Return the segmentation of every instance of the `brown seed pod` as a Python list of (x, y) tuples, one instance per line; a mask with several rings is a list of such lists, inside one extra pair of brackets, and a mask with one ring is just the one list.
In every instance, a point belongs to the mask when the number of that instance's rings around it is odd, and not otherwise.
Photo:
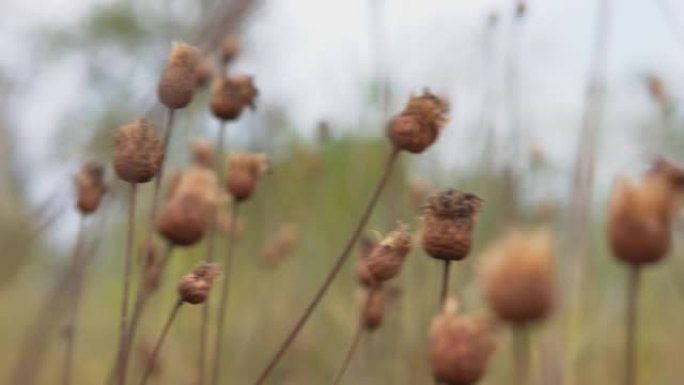
[(411, 235), (408, 231), (408, 227), (404, 224), (399, 223), (394, 231), (393, 231), (374, 248), (366, 260), (367, 267), (368, 271), (376, 282), (383, 282), (393, 278), (398, 275), (403, 265), (404, 261), (412, 246), (412, 239)]
[(121, 127), (115, 135), (114, 154), (114, 168), (119, 178), (130, 183), (144, 183), (153, 179), (160, 169), (164, 156), (164, 149), (162, 144), (158, 137), (156, 129), (143, 120), (138, 119)]
[(206, 57), (201, 57), (197, 62), (195, 67), (196, 85), (197, 88), (202, 88), (207, 85), (214, 75), (214, 68), (211, 61)]
[(229, 63), (236, 57), (240, 50), (239, 42), (236, 37), (231, 35), (232, 36), (228, 36), (223, 40), (221, 48), (221, 59), (224, 64), (225, 65)]
[(550, 231), (543, 229), (537, 230), (512, 230), (500, 241), (485, 252), (482, 276), (486, 299), (489, 305), (502, 320), (517, 324), (523, 324), (543, 320), (552, 309), (554, 300), (552, 237)]
[(206, 301), (208, 297), (215, 279), (220, 273), (220, 269), (217, 264), (202, 262), (193, 271), (183, 276), (178, 283), (178, 292), (182, 301), (191, 304), (200, 304)]
[(368, 302), (363, 310), (363, 322), (366, 329), (370, 331), (377, 329), (381, 324), (384, 317), (386, 305), (386, 299), (384, 291), (380, 288), (367, 290)]
[(210, 107), (213, 114), (218, 118), (224, 120), (233, 120), (238, 119), (245, 107), (255, 108), (255, 102), (258, 92), (253, 83), (252, 77), (244, 75), (231, 75), (215, 79), (212, 85), (212, 95), (210, 103)]
[(441, 129), (447, 122), (448, 105), (446, 101), (436, 96), (426, 89), (421, 96), (412, 95), (404, 110), (389, 121), (387, 128), (387, 134), (396, 149), (403, 150), (413, 153), (421, 153), (434, 142), (437, 138)]
[(651, 263), (661, 260), (669, 250), (671, 242), (672, 218), (675, 208), (679, 204), (676, 193), (673, 189), (669, 179), (658, 173), (647, 174), (640, 182), (635, 182), (623, 177), (619, 178), (616, 182), (610, 199), (608, 221), (608, 238), (614, 254), (619, 259), (625, 262), (634, 264)]
[(433, 258), (445, 260), (462, 260), (469, 254), (472, 242), (472, 235), (477, 215), (483, 199), (469, 193), (451, 189), (433, 195), (429, 200), (423, 211), (421, 227), (421, 235), (423, 248)]
[(445, 311), (437, 316), (432, 322), (429, 334), (430, 343), (429, 352), (429, 361), (434, 378), (438, 381), (450, 385), (470, 385), (476, 383), (485, 375), (489, 359), (495, 348), (495, 344), (491, 336), (490, 324), (480, 317), (464, 316), (456, 314), (453, 302), (446, 305)]
[(268, 163), (266, 155), (257, 153), (241, 152), (237, 152), (229, 155), (227, 159), (227, 168), (228, 172), (226, 182), (226, 187), (229, 193), (238, 201), (242, 201), (248, 199), (252, 194), (256, 186), (259, 175), (265, 172), (268, 168)]
[(103, 197), (107, 190), (107, 187), (104, 181), (104, 167), (96, 163), (86, 163), (83, 167), (74, 177), (74, 183), (76, 188), (77, 198), (77, 207), (80, 212), (85, 215), (92, 213), (97, 210)]
[(208, 140), (204, 138), (195, 138), (191, 143), (191, 151), (195, 162), (198, 166), (203, 167), (209, 169), (213, 169), (214, 161), (214, 147), (212, 143)]
[(188, 105), (192, 99), (197, 83), (196, 69), (200, 56), (198, 48), (182, 42), (173, 42), (168, 62), (166, 67), (163, 72), (158, 84), (158, 95), (160, 102), (170, 109), (177, 109), (182, 108)]

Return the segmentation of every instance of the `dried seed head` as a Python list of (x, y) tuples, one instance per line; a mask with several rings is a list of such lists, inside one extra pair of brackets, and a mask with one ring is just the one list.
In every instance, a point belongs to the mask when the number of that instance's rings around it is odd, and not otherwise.
[(377, 289), (372, 289), (367, 291), (368, 298), (368, 302), (363, 310), (363, 320), (365, 328), (371, 331), (377, 329), (381, 324), (384, 316), (386, 305), (386, 298), (384, 290), (379, 288)]
[(236, 200), (240, 201), (248, 199), (254, 191), (259, 175), (268, 170), (268, 159), (265, 154), (244, 152), (237, 152), (229, 155), (227, 159), (227, 167), (228, 173), (226, 183), (226, 187), (228, 191)]
[(195, 67), (196, 85), (197, 88), (201, 88), (207, 85), (214, 75), (214, 68), (210, 59), (206, 57), (201, 57), (197, 62)]
[(494, 311), (502, 320), (517, 324), (523, 324), (543, 320), (552, 309), (554, 300), (552, 236), (549, 230), (542, 229), (532, 231), (512, 230), (500, 241), (485, 252), (482, 274), (486, 300)]
[(193, 271), (183, 276), (180, 280), (178, 286), (178, 291), (182, 301), (191, 304), (199, 304), (205, 302), (209, 295), (214, 281), (220, 273), (220, 269), (217, 264), (202, 262)]
[(378, 286), (377, 285), (368, 267), (368, 257), (376, 246), (376, 242), (370, 237), (364, 236), (361, 240), (359, 247), (359, 256), (356, 262), (355, 271), (358, 283), (367, 288)]
[(296, 225), (292, 224), (283, 224), (280, 228), (273, 239), (269, 240), (262, 248), (262, 257), (268, 266), (273, 266), (281, 262), (283, 258), (292, 252), (298, 241), (298, 231)]
[(452, 307), (446, 306), (444, 311), (433, 319), (429, 333), (430, 344), (429, 353), (429, 360), (434, 378), (438, 381), (452, 385), (469, 385), (477, 383), (485, 374), (488, 361), (495, 348), (494, 342), (491, 336), (490, 324), (479, 317), (457, 315)]
[(387, 134), (395, 148), (413, 153), (421, 153), (434, 142), (437, 138), (441, 129), (447, 122), (448, 105), (446, 101), (433, 94), (428, 90), (424, 90), (422, 95), (418, 96), (413, 95), (403, 111), (391, 119), (387, 127)]
[(182, 108), (188, 105), (192, 99), (197, 83), (196, 69), (200, 56), (198, 48), (182, 42), (173, 42), (171, 51), (167, 65), (163, 72), (158, 84), (158, 95), (160, 102), (170, 109), (177, 109)]
[(255, 108), (255, 102), (258, 92), (253, 83), (252, 77), (245, 75), (231, 75), (215, 79), (212, 85), (212, 95), (210, 105), (213, 114), (218, 118), (224, 120), (234, 120), (238, 118), (245, 107)]
[(423, 249), (434, 258), (445, 260), (462, 260), (469, 254), (472, 242), (472, 234), (479, 209), (483, 200), (471, 193), (451, 189), (433, 195), (424, 208), (421, 226), (421, 234)]
[(74, 183), (76, 188), (77, 198), (77, 208), (84, 215), (92, 213), (97, 210), (102, 199), (107, 190), (107, 187), (104, 181), (104, 167), (96, 163), (87, 163), (82, 168), (74, 177)]
[(156, 129), (143, 120), (139, 119), (120, 127), (115, 136), (114, 155), (114, 168), (119, 178), (130, 183), (144, 183), (150, 181), (158, 172), (164, 159), (164, 149), (162, 144), (158, 137)]
[(239, 42), (236, 37), (231, 35), (232, 36), (228, 36), (223, 40), (221, 50), (221, 59), (224, 64), (230, 63), (237, 55), (240, 49)]
[(191, 151), (193, 155), (193, 159), (198, 166), (203, 167), (209, 169), (213, 169), (214, 159), (214, 147), (212, 143), (208, 140), (204, 138), (195, 138), (191, 143)]
[(393, 231), (375, 247), (366, 260), (368, 270), (375, 282), (383, 282), (393, 278), (398, 275), (403, 265), (404, 261), (412, 246), (412, 239), (411, 235), (408, 231), (408, 227), (404, 224), (399, 223), (394, 231)]
[(660, 173), (647, 174), (640, 182), (635, 182), (623, 177), (617, 179), (610, 199), (608, 225), (608, 236), (610, 244), (616, 257), (626, 262), (636, 264), (656, 262), (663, 258), (670, 248), (672, 227), (672, 217), (676, 207), (679, 203), (668, 178), (663, 177)]

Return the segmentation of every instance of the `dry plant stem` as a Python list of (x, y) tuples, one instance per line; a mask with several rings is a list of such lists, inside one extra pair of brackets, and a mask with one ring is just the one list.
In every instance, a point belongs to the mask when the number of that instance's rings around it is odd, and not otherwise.
[(137, 185), (131, 182), (130, 187), (127, 232), (124, 261), (123, 294), (120, 319), (120, 337), (117, 374), (116, 377), (119, 385), (124, 385), (127, 368), (127, 353), (128, 349), (127, 345), (127, 329), (130, 286), (132, 257), (132, 249), (134, 232)]
[[(209, 300), (202, 304), (202, 310), (200, 330), (200, 341), (198, 357), (198, 372), (197, 385), (204, 385), (205, 381), (206, 355), (206, 344), (208, 332), (208, 322), (210, 315)], [(219, 180), (224, 180), (223, 171), (224, 145), (223, 144), (225, 135), (226, 125), (226, 120), (220, 120), (219, 129), (216, 144), (218, 150), (218, 154), (215, 159), (215, 163), (214, 167)], [(214, 247), (216, 232), (216, 218), (218, 213), (218, 209), (213, 212), (213, 217), (208, 230), (207, 246), (205, 260), (209, 262), (214, 262)]]
[(512, 329), (512, 348), (514, 367), (515, 371), (514, 376), (515, 385), (530, 385), (530, 348), (529, 331), (528, 326), (523, 324), (524, 325), (514, 325)]
[(441, 288), (440, 297), (440, 312), (443, 307), (447, 299), (449, 290), (450, 275), (451, 265), (451, 260), (443, 260), (443, 272)]
[(365, 329), (363, 315), (366, 310), (371, 302), (371, 298), (375, 293), (377, 289), (373, 288), (375, 289), (370, 289), (369, 293), (362, 309), (357, 324), (353, 340), (346, 354), (343, 362), (334, 380), (333, 385), (340, 385), (346, 371), (349, 366), (356, 351)]
[(157, 340), (153, 351), (148, 361), (145, 369), (143, 375), (139, 384), (142, 385), (146, 384), (147, 381), (152, 373), (153, 365), (157, 359), (162, 346), (165, 339), (169, 332), (170, 328), (178, 313), (180, 309), (184, 302), (179, 298), (176, 302), (172, 309), (166, 322)]
[(254, 383), (256, 385), (260, 385), (264, 383), (268, 377), (299, 333), (325, 294), (344, 264), (366, 225), (391, 172), (399, 154), (399, 150), (393, 148), (387, 159), (379, 181), (375, 188), (370, 199), (349, 239), (337, 259), (333, 267), (327, 276), (311, 302), (308, 306), (266, 367)]
[[(236, 240), (234, 231), (229, 231), (227, 239), (228, 245), (227, 245), (223, 263), (223, 275), (221, 285), (221, 289), (217, 319), (214, 352), (211, 382), (212, 385), (218, 385), (222, 364), (221, 360), (222, 356), (225, 319), (228, 303), (230, 280), (230, 272)], [(231, 222), (234, 224), (237, 218), (239, 203), (237, 200), (233, 200), (231, 215)]]
[(626, 317), (626, 345), (625, 352), (626, 356), (624, 372), (624, 385), (637, 385), (637, 368), (638, 364), (637, 355), (637, 331), (638, 309), (638, 297), (641, 278), (641, 267), (637, 265), (630, 267), (629, 275), (628, 279)]
[(161, 187), (161, 183), (163, 179), (165, 166), (170, 140), (172, 133), (175, 114), (175, 109), (168, 109), (165, 127), (163, 133), (163, 141), (164, 155), (158, 174), (155, 179), (149, 219), (147, 230), (147, 241), (149, 241), (152, 236), (156, 215)]
[[(65, 353), (63, 362), (62, 381), (62, 385), (70, 385), (72, 381), (73, 358), (74, 354), (75, 336), (77, 329), (77, 325), (80, 302), (84, 277), (84, 267), (72, 278), (74, 279), (70, 306), (69, 311), (67, 324), (65, 326)], [(85, 229), (85, 216), (80, 214), (76, 241), (72, 257), (74, 266), (80, 266), (83, 262), (80, 251), (82, 246)]]

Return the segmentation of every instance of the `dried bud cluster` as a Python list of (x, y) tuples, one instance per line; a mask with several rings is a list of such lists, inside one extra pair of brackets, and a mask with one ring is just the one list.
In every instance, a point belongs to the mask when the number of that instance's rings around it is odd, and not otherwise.
[(255, 108), (255, 103), (258, 92), (254, 85), (252, 77), (245, 75), (230, 75), (215, 79), (212, 85), (212, 94), (210, 104), (211, 112), (218, 118), (224, 120), (234, 120), (238, 118), (245, 107)]
[(230, 63), (238, 54), (240, 49), (239, 42), (235, 36), (228, 36), (222, 41), (221, 54), (221, 59), (224, 65)]
[(269, 266), (273, 266), (280, 262), (284, 257), (293, 251), (297, 244), (299, 237), (296, 225), (292, 224), (283, 224), (280, 228), (273, 239), (267, 242), (262, 249), (262, 258)]
[(411, 96), (410, 100), (403, 111), (391, 119), (387, 127), (387, 134), (395, 148), (413, 153), (421, 153), (436, 140), (442, 127), (447, 123), (448, 103), (428, 90), (424, 90), (422, 95), (418, 96)]
[(76, 188), (77, 198), (77, 209), (83, 214), (90, 214), (97, 210), (103, 197), (107, 190), (107, 187), (104, 181), (104, 169), (102, 165), (95, 163), (87, 163), (82, 168), (74, 177), (74, 183)]
[(195, 167), (187, 170), (182, 174), (174, 189), (162, 208), (157, 219), (157, 230), (170, 242), (179, 246), (189, 246), (199, 241), (205, 233), (211, 219), (211, 215), (223, 198), (220, 193), (217, 180), (214, 173), (208, 170)]
[(193, 271), (183, 276), (180, 280), (178, 286), (178, 292), (182, 301), (191, 304), (200, 304), (206, 301), (210, 292), (214, 281), (220, 273), (220, 269), (217, 264), (203, 262), (196, 267), (195, 267)]
[(229, 155), (227, 159), (227, 173), (226, 188), (231, 195), (238, 201), (242, 201), (248, 199), (254, 191), (259, 175), (268, 170), (268, 159), (266, 154), (245, 152), (236, 152)]
[(193, 157), (194, 161), (198, 166), (203, 167), (209, 169), (213, 169), (214, 163), (214, 147), (212, 143), (208, 140), (204, 138), (195, 138), (191, 143), (191, 150)]
[(130, 183), (144, 183), (153, 179), (158, 172), (164, 159), (164, 149), (162, 144), (158, 137), (156, 129), (140, 118), (121, 127), (115, 135), (114, 154), (114, 168), (119, 178)]
[(423, 212), (421, 228), (422, 245), (425, 251), (434, 258), (445, 260), (462, 260), (469, 254), (472, 242), (472, 234), (478, 212), (482, 203), (482, 199), (470, 193), (450, 189), (431, 196)]
[(485, 252), (485, 262), (482, 275), (486, 299), (493, 310), (502, 320), (517, 324), (523, 324), (542, 320), (548, 315), (553, 306), (554, 298), (554, 286), (552, 244), (553, 240), (550, 231), (543, 229), (537, 230), (512, 230), (499, 242)]
[(494, 342), (491, 336), (491, 323), (486, 319), (478, 317), (458, 315), (452, 301), (445, 308), (444, 312), (435, 317), (431, 325), (429, 333), (430, 344), (429, 353), (429, 360), (434, 378), (438, 381), (450, 385), (469, 385), (477, 383), (485, 374), (488, 361), (495, 348)]
[(616, 257), (626, 262), (636, 264), (657, 262), (663, 258), (670, 248), (673, 216), (676, 210), (680, 205), (682, 185), (684, 170), (671, 163), (664, 160), (659, 160), (652, 169), (640, 181), (633, 181), (623, 177), (617, 179), (610, 199), (608, 225), (608, 236), (610, 244)]
[(400, 223), (394, 231), (393, 231), (378, 244), (373, 249), (365, 260), (366, 265), (371, 277), (374, 282), (381, 283), (393, 278), (398, 275), (403, 265), (404, 261), (412, 246), (412, 238), (406, 225)]
[(177, 109), (182, 108), (188, 105), (192, 99), (197, 83), (196, 69), (200, 56), (199, 50), (195, 47), (182, 42), (173, 42), (167, 65), (163, 72), (158, 84), (158, 95), (160, 102), (170, 109)]

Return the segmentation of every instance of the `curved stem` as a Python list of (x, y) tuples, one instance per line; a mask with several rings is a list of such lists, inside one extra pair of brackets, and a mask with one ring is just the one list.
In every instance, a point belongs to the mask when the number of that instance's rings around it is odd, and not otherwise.
[(76, 241), (72, 256), (72, 264), (76, 267), (74, 276), (73, 289), (67, 324), (65, 327), (65, 353), (63, 362), (62, 385), (70, 385), (72, 382), (72, 374), (75, 340), (80, 302), (84, 277), (85, 263), (80, 256), (85, 230), (85, 215), (80, 215)]
[(374, 190), (369, 201), (362, 214), (356, 226), (338, 258), (321, 286), (316, 293), (313, 299), (298, 320), (293, 328), (266, 367), (254, 383), (255, 385), (259, 385), (263, 384), (301, 330), (325, 294), (344, 264), (366, 225), (382, 191), (386, 183), (399, 154), (397, 149), (393, 148), (387, 159), (379, 181)]
[(528, 385), (530, 382), (529, 372), (530, 374), (530, 350), (529, 331), (527, 325), (515, 325), (512, 330), (512, 343), (513, 361), (515, 364), (515, 385)]
[(624, 381), (625, 385), (636, 385), (637, 381), (637, 368), (638, 364), (637, 355), (637, 346), (638, 306), (638, 297), (640, 285), (641, 268), (637, 265), (631, 267), (628, 280), (627, 306), (626, 311), (626, 349), (625, 376)]
[(440, 296), (440, 312), (442, 308), (443, 308), (448, 296), (449, 288), (450, 275), (451, 265), (451, 260), (443, 260), (443, 269), (442, 282)]
[[(236, 240), (234, 231), (229, 231), (227, 239), (228, 243), (224, 257), (223, 270), (224, 275), (221, 284), (221, 293), (217, 318), (216, 332), (211, 383), (213, 385), (217, 385), (219, 381), (221, 365), (221, 361), (225, 320), (228, 302), (230, 282), (230, 272)], [(233, 224), (237, 219), (239, 202), (235, 199), (232, 204), (231, 219)]]
[(171, 326), (177, 315), (179, 310), (184, 302), (179, 298), (176, 302), (158, 338), (153, 351), (148, 361), (144, 371), (143, 375), (139, 384), (142, 385), (146, 384), (147, 381), (152, 373), (153, 367), (154, 369), (154, 364), (158, 357), (159, 353), (169, 331)]
[(370, 305), (373, 296), (378, 289), (372, 288), (368, 293), (364, 306), (361, 309), (361, 311), (352, 342), (346, 354), (342, 364), (333, 382), (334, 385), (338, 385), (341, 384), (342, 379), (346, 371), (349, 366), (356, 351), (364, 331), (364, 314)]

